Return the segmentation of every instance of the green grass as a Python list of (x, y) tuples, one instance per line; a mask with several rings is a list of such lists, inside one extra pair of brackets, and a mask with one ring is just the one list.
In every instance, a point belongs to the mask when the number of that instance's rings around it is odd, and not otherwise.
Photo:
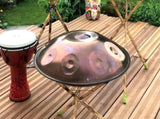
[[(4, 13), (4, 21), (8, 23), (9, 26), (16, 25), (25, 25), (40, 24), (45, 21), (45, 19), (47, 16), (46, 10), (41, 7), (39, 7), (37, 1), (39, 0), (24, 0), (24, 2), (19, 3), (16, 7), (7, 9), (8, 10), (5, 9), (3, 15)], [(138, 8), (133, 14), (131, 18), (128, 20), (135, 21), (140, 21), (147, 22), (151, 24), (156, 26), (160, 26), (160, 1), (158, 0), (144, 0), (140, 6)], [(61, 0), (61, 2), (58, 8), (63, 18), (63, 20), (68, 21), (69, 21), (75, 18), (76, 15), (77, 17), (81, 14), (77, 13), (80, 9), (81, 9), (85, 7), (85, 5), (81, 3), (81, 0), (72, 0), (73, 3), (71, 4), (67, 3), (69, 2), (64, 2), (68, 0)], [(113, 16), (117, 16), (117, 14), (110, 3), (107, 3), (111, 0), (101, 0), (102, 3), (101, 12), (102, 13)], [(123, 17), (125, 14), (124, 9), (125, 11), (125, 0), (115, 0), (117, 5), (118, 5), (119, 9), (122, 14)], [(133, 8), (139, 0), (130, 0), (130, 2), (129, 6), (130, 10), (133, 9)]]
[(38, 0), (26, 0), (23, 2), (19, 3), (16, 7), (12, 8), (10, 8), (4, 11), (4, 18), (6, 22), (7, 22), (9, 26), (18, 25), (25, 25), (40, 24), (45, 21), (45, 19), (47, 16), (47, 14), (45, 10), (38, 6), (37, 1)]

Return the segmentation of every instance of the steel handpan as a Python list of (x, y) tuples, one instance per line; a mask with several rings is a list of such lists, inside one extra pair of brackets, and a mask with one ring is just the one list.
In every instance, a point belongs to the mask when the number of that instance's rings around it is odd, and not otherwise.
[(108, 81), (115, 79), (125, 73), (128, 68), (130, 64), (130, 59), (129, 55), (126, 50), (116, 43), (98, 33), (89, 31), (72, 31), (67, 33), (66, 33), (59, 36), (51, 40), (47, 45), (43, 47), (39, 50), (38, 51), (35, 56), (35, 64), (36, 68), (40, 73), (48, 78), (57, 82), (70, 85), (83, 86), (95, 85), (97, 84), (110, 82)]

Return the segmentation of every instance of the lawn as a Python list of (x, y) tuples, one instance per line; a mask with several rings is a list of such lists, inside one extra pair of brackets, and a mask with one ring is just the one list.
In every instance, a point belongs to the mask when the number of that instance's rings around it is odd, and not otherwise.
[[(9, 26), (16, 25), (23, 25), (40, 24), (44, 22), (47, 15), (46, 10), (38, 5), (37, 0), (24, 0), (24, 2), (19, 3), (16, 7), (12, 8), (5, 9), (3, 15), (4, 13), (4, 18), (5, 22), (7, 22)], [(158, 0), (144, 0), (140, 6), (138, 8), (133, 14), (131, 18), (128, 20), (135, 21), (135, 22), (138, 21), (148, 22), (148, 23), (156, 26), (160, 26), (160, 1)], [(68, 22), (85, 13), (85, 4), (83, 0), (59, 0), (57, 7), (59, 10), (62, 16), (64, 21)], [(101, 8), (101, 13), (113, 16), (117, 16), (117, 14), (113, 8), (112, 3), (111, 5), (110, 0), (101, 0), (102, 5)], [(119, 9), (122, 14), (123, 18), (125, 14), (124, 9), (125, 11), (125, 0), (115, 0)], [(131, 11), (138, 2), (140, 0), (129, 0), (130, 2), (129, 7), (129, 11)], [(44, 1), (46, 0), (41, 0)]]
[[(16, 25), (27, 25), (36, 24), (40, 24), (45, 21), (45, 19), (47, 16), (46, 9), (48, 9), (43, 7), (45, 6), (39, 6), (38, 1), (39, 0), (24, 0), (24, 1), (18, 4), (17, 5), (17, 6), (13, 8), (5, 9), (3, 15), (4, 13), (4, 21), (8, 23), (9, 26)], [(68, 22), (85, 13), (85, 1), (77, 0), (69, 1), (71, 0), (59, 0), (57, 7), (62, 17), (65, 22)], [(57, 15), (53, 14), (54, 18), (58, 20)]]
[(6, 22), (7, 22), (9, 26), (16, 25), (27, 25), (36, 24), (40, 24), (44, 21), (47, 16), (47, 14), (45, 10), (38, 6), (37, 1), (38, 0), (26, 0), (23, 2), (19, 3), (16, 7), (12, 8), (8, 8), (7, 10), (4, 10), (4, 18)]

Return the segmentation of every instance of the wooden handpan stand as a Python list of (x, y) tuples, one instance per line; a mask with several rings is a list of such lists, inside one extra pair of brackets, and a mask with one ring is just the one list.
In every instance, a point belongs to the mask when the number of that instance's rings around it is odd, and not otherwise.
[[(98, 89), (104, 85), (106, 83), (100, 84), (94, 87), (87, 92), (80, 96), (81, 88), (80, 86), (77, 86), (76, 91), (73, 92), (68, 86), (62, 83), (58, 83), (61, 87), (74, 97), (74, 102), (69, 104), (69, 105), (65, 107), (58, 111), (59, 116), (61, 114), (68, 109), (73, 105), (75, 105), (73, 113), (73, 119), (77, 118), (76, 117), (78, 102), (82, 102), (80, 103), (85, 106), (88, 110), (92, 112), (100, 119), (105, 119), (102, 116), (86, 103), (82, 100), (86, 97), (97, 90)], [(133, 13), (138, 7), (142, 2), (144, 0), (139, 0), (138, 4), (134, 7), (134, 8), (129, 14), (128, 16), (127, 12), (128, 14), (128, 0), (126, 0), (126, 14), (125, 19), (123, 19), (118, 9), (114, 0), (111, 0), (112, 3), (122, 23), (119, 27), (115, 32), (111, 38), (112, 39), (113, 39), (121, 28), (123, 25), (125, 29), (125, 39), (127, 35), (128, 35), (133, 45), (136, 50), (136, 51), (141, 59), (142, 62), (146, 70), (148, 67), (140, 53), (137, 47), (131, 34), (128, 29), (127, 24), (127, 23), (129, 19)], [(42, 35), (45, 28), (48, 22), (49, 22), (49, 42), (51, 39), (51, 24), (52, 24), (51, 20), (51, 16), (53, 12), (54, 11), (55, 11), (66, 32), (70, 32), (69, 31), (67, 27), (63, 21), (62, 18), (59, 13), (56, 7), (56, 5), (58, 2), (58, 0), (55, 0), (54, 4), (53, 1), (54, 0), (50, 0), (50, 12), (48, 16), (45, 21), (43, 26), (38, 37), (39, 40), (41, 36)], [(126, 103), (126, 74), (124, 75), (125, 79), (124, 92), (124, 97), (123, 102)]]
[(138, 54), (146, 70), (147, 68), (148, 70), (148, 65), (146, 64), (144, 59), (140, 53), (139, 49), (138, 49), (136, 44), (128, 28), (127, 23), (129, 19), (135, 11), (140, 5), (143, 1), (144, 0), (139, 0), (139, 2), (137, 4), (129, 14), (128, 13), (128, 1), (130, 0), (126, 0), (126, 9), (125, 14), (126, 12), (125, 17), (125, 19), (124, 19), (118, 9), (116, 4), (114, 0), (109, 0), (111, 1), (114, 8), (118, 15), (118, 16), (120, 19), (122, 23), (111, 38), (112, 40), (114, 38), (121, 28), (123, 25), (125, 29), (125, 34), (128, 35), (133, 45), (136, 50), (136, 51)]
[[(53, 39), (44, 47), (38, 50), (35, 56), (34, 61), (36, 69), (43, 75), (49, 79), (55, 81), (65, 90), (74, 97), (74, 102), (65, 107), (58, 111), (59, 116), (61, 114), (73, 105), (75, 105), (73, 115), (73, 119), (77, 118), (76, 117), (78, 102), (81, 102), (87, 109), (95, 114), (99, 119), (103, 119), (103, 117), (90, 106), (82, 100), (93, 92), (94, 92), (102, 86), (112, 80), (116, 79), (122, 75), (126, 72), (130, 65), (130, 57), (126, 50), (111, 40), (95, 32), (82, 30), (74, 31), (65, 33)], [(82, 88), (87, 86), (96, 86), (90, 89), (84, 89)], [(88, 91), (83, 94), (81, 92), (83, 91)]]
[(101, 116), (103, 115), (101, 115), (90, 106), (85, 102), (82, 100), (94, 92), (101, 87), (105, 85), (103, 84), (98, 85), (91, 89), (89, 91), (82, 95), (81, 96), (79, 95), (81, 91), (81, 87), (77, 87), (76, 91), (74, 92), (71, 90), (70, 90), (68, 86), (64, 85), (59, 83), (60, 86), (70, 94), (74, 97), (74, 101), (65, 107), (64, 107), (56, 113), (58, 113), (58, 115), (60, 115), (74, 105), (73, 118), (74, 119), (76, 118), (77, 110), (78, 106), (78, 102), (79, 102), (84, 106), (96, 116), (100, 119), (105, 119)]

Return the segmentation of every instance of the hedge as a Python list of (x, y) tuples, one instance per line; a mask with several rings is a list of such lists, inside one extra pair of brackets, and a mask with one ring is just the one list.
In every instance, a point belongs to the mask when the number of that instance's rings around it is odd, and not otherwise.
[[(138, 8), (133, 14), (129, 20), (132, 21), (139, 21), (148, 22), (148, 23), (156, 26), (160, 26), (160, 1), (158, 0), (144, 0)], [(114, 9), (110, 1), (111, 0), (106, 1), (108, 2), (103, 2), (101, 10), (102, 13), (112, 16), (117, 16), (117, 14)], [(116, 0), (117, 5), (123, 17), (125, 16), (125, 0)], [(137, 4), (138, 0), (129, 0), (130, 4), (129, 5), (129, 12), (133, 9), (136, 4)], [(103, 1), (105, 0), (101, 0)]]

